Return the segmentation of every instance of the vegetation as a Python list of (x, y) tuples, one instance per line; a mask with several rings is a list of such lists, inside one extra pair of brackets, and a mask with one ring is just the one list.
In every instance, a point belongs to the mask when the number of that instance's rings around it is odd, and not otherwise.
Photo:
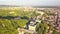
[[(17, 28), (21, 27), (25, 28), (24, 27), (28, 21), (27, 19), (13, 19), (14, 18), (17, 16), (25, 16), (29, 17), (27, 16), (32, 12), (24, 12), (23, 14), (23, 10), (8, 10), (0, 9), (0, 34), (18, 34)], [(25, 17), (23, 17), (23, 18), (24, 18)], [(12, 18), (12, 19), (11, 19), (11, 18)]]
[(38, 30), (38, 34), (47, 34), (49, 28), (47, 27), (50, 27), (46, 24), (47, 23), (42, 20), (42, 22), (40, 24), (40, 28)]
[[(39, 15), (41, 14), (34, 12), (36, 11), (25, 11), (22, 9), (9, 10), (7, 9), (8, 10), (0, 9), (0, 34), (18, 34), (17, 28), (22, 27), (23, 29), (28, 22), (29, 20), (29, 18), (38, 16)], [(38, 32), (38, 34), (48, 34), (46, 33), (50, 30), (53, 30), (53, 34), (58, 34), (58, 33), (55, 29), (54, 31), (52, 26), (47, 24), (47, 23), (42, 20), (40, 24), (39, 22), (36, 29)], [(42, 15), (45, 17), (47, 16), (47, 14), (49, 15), (51, 14), (46, 13), (45, 11), (46, 14)]]
[[(0, 9), (0, 34), (17, 34), (18, 33), (17, 28), (21, 27), (24, 28), (27, 22), (28, 22), (29, 18), (33, 17), (33, 14), (35, 16), (35, 14), (37, 15), (38, 13), (35, 13), (35, 11), (24, 11), (23, 9), (15, 9), (16, 10), (6, 9), (6, 10), (5, 9)], [(16, 18), (16, 17), (18, 17)], [(16, 19), (15, 18), (16, 18)], [(18, 18), (18, 19), (17, 19)], [(20, 19), (21, 18), (21, 19)]]
[(24, 27), (28, 21), (26, 19), (18, 20), (12, 20), (4, 19), (0, 19), (0, 26), (1, 24), (0, 29), (0, 33), (3, 34), (8, 33), (6, 34), (11, 34), (14, 33), (12, 34), (16, 33), (17, 34), (17, 28), (20, 27)]
[(60, 34), (55, 30), (53, 30), (53, 34)]

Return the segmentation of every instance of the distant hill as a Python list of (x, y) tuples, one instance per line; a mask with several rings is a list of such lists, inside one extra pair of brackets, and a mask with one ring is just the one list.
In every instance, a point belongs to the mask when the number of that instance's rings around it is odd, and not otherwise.
[(35, 8), (60, 8), (59, 6), (32, 6)]
[(17, 5), (0, 5), (0, 7), (20, 7)]
[[(60, 6), (31, 6), (29, 7), (40, 8), (60, 8)], [(0, 5), (0, 7), (23, 7), (25, 6), (19, 5)], [(28, 7), (30, 6), (26, 6), (24, 7)]]

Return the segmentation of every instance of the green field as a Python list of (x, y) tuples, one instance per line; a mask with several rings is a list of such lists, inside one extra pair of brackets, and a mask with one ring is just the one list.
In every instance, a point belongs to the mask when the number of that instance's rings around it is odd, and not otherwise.
[[(28, 18), (29, 19), (30, 18), (35, 16), (35, 14), (34, 13), (36, 12), (32, 11), (25, 11), (20, 9), (10, 10), (6, 9), (8, 10), (0, 9), (0, 34), (17, 34), (18, 33), (17, 29), (20, 27), (23, 27), (24, 29), (24, 27), (29, 20), (26, 19)], [(22, 17), (22, 19), (12, 19), (18, 16), (18, 17)], [(33, 15), (34, 15), (34, 16), (33, 16)]]

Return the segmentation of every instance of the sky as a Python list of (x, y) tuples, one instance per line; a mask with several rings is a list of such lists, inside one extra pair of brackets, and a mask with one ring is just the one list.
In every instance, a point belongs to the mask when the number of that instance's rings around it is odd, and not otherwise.
[(60, 0), (0, 0), (0, 5), (22, 5), (31, 6), (29, 5), (34, 6), (60, 6)]

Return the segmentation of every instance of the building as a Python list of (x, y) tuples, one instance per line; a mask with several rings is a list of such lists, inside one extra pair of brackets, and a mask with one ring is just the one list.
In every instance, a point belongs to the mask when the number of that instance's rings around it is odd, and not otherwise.
[(23, 28), (18, 28), (18, 30), (19, 34), (24, 34), (26, 33), (31, 34), (29, 33), (33, 34), (36, 32), (32, 30), (28, 30)]
[(36, 29), (37, 23), (33, 21), (32, 20), (28, 26), (30, 27), (28, 27), (30, 31), (31, 30), (36, 31)]

